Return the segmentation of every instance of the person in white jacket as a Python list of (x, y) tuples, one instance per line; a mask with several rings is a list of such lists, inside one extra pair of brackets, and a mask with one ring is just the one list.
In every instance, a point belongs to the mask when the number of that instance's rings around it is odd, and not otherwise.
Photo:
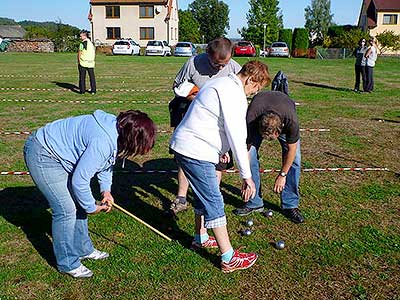
[[(230, 159), (226, 153), (231, 149), (238, 165), (243, 183), (241, 192), (244, 201), (248, 201), (256, 192), (254, 183), (252, 179), (246, 143), (247, 131), (246, 121), (247, 97), (257, 92), (270, 82), (268, 67), (259, 61), (250, 61), (244, 65), (238, 74), (231, 73), (226, 77), (211, 80), (204, 85), (193, 102), (184, 118), (175, 131), (170, 142), (170, 146), (173, 151), (179, 167), (181, 167), (194, 193), (194, 203), (196, 231), (192, 244), (192, 248), (219, 248), (222, 254), (221, 268), (223, 272), (228, 273), (236, 270), (249, 268), (254, 264), (258, 257), (256, 253), (242, 253), (232, 248), (229, 238), (223, 200), (215, 171), (215, 165), (222, 161), (229, 161)], [(215, 238), (208, 235), (207, 229), (213, 229)]]

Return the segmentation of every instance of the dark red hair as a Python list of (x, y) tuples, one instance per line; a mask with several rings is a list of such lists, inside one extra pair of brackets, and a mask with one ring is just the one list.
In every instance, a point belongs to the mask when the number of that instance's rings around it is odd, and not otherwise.
[(137, 110), (128, 110), (119, 114), (117, 118), (117, 129), (119, 134), (118, 139), (118, 156), (121, 158), (127, 158), (131, 156), (143, 155), (149, 152), (154, 147), (156, 132), (156, 127), (153, 121), (149, 118), (147, 114)]

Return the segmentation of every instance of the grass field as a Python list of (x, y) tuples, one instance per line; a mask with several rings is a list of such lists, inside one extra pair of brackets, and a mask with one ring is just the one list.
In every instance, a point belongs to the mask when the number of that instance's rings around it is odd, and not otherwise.
[[(261, 59), (269, 65), (271, 74), (281, 70), (288, 75), (291, 97), (300, 103), (298, 112), (302, 128), (326, 128), (332, 131), (324, 133), (302, 132), (302, 163), (304, 168), (347, 167), (385, 167), (391, 170), (386, 172), (339, 172), (303, 173), (301, 180), (301, 208), (306, 218), (306, 224), (296, 225), (288, 222), (279, 212), (279, 198), (271, 191), (276, 174), (262, 175), (265, 204), (276, 211), (273, 218), (267, 219), (260, 214), (254, 215), (254, 234), (244, 238), (239, 233), (247, 219), (234, 216), (231, 211), (242, 204), (239, 195), (240, 181), (237, 174), (224, 175), (222, 186), (233, 247), (244, 246), (246, 251), (255, 251), (261, 256), (253, 268), (227, 275), (220, 273), (218, 252), (212, 251), (193, 252), (189, 248), (194, 229), (192, 209), (182, 213), (177, 220), (165, 218), (162, 210), (173, 198), (178, 186), (174, 174), (131, 175), (116, 173), (114, 177), (113, 193), (117, 203), (173, 238), (175, 242), (167, 242), (140, 224), (117, 211), (104, 215), (90, 216), (89, 221), (91, 235), (96, 247), (111, 253), (110, 259), (99, 262), (84, 262), (96, 274), (89, 280), (76, 280), (56, 272), (51, 244), (51, 215), (46, 203), (28, 176), (0, 176), (0, 299), (342, 299), (400, 299), (400, 153), (398, 143), (400, 136), (400, 83), (398, 58), (380, 58), (375, 69), (375, 91), (371, 94), (352, 93), (354, 61), (350, 60), (268, 59)], [(100, 109), (116, 114), (125, 109), (139, 109), (148, 113), (156, 122), (159, 130), (170, 130), (167, 103), (172, 97), (171, 87), (173, 78), (184, 62), (184, 58), (166, 58), (98, 56), (96, 71), (99, 92), (95, 95), (81, 95), (60, 88), (77, 84), (76, 54), (19, 54), (7, 53), (0, 55), (0, 88), (9, 88), (0, 90), (0, 131), (31, 131), (55, 119), (87, 113)], [(22, 150), (26, 135), (0, 135), (0, 171), (25, 171)], [(150, 169), (174, 169), (175, 165), (168, 153), (169, 133), (159, 133), (155, 148), (150, 154), (128, 162), (128, 170), (143, 167)], [(263, 168), (280, 168), (278, 143), (263, 142), (261, 164)], [(270, 244), (279, 239), (285, 240), (286, 248), (281, 251), (275, 250)], [(26, 88), (51, 89), (38, 91)], [(124, 89), (146, 91), (128, 92)], [(244, 64), (246, 58), (237, 61)], [(60, 101), (49, 103), (44, 100)]]

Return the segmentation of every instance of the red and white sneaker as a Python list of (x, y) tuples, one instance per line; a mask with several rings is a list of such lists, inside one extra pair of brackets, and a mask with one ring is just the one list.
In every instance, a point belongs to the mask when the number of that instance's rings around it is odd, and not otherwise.
[(240, 270), (250, 268), (256, 261), (258, 257), (259, 256), (255, 253), (244, 253), (240, 252), (236, 249), (232, 258), (228, 263), (222, 261), (221, 264), (221, 268), (223, 273), (228, 273), (236, 271), (236, 270)]
[(214, 248), (218, 248), (218, 246), (217, 242), (215, 238), (211, 236), (209, 236), (208, 240), (200, 244), (194, 239), (192, 242), (191, 248), (195, 250), (197, 249), (204, 248), (212, 249)]

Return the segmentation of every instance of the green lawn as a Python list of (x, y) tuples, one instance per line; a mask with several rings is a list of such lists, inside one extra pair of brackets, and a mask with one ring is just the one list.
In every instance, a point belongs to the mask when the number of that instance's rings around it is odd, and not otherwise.
[[(182, 213), (176, 221), (163, 216), (163, 209), (173, 198), (178, 186), (174, 174), (138, 175), (115, 173), (113, 191), (116, 202), (174, 239), (174, 242), (167, 242), (142, 225), (117, 211), (89, 218), (91, 235), (96, 247), (111, 253), (110, 259), (99, 262), (84, 262), (96, 274), (89, 280), (76, 280), (59, 273), (55, 270), (51, 242), (51, 215), (46, 203), (28, 176), (0, 176), (0, 299), (390, 299), (400, 299), (400, 153), (398, 143), (400, 136), (400, 83), (398, 58), (380, 58), (375, 69), (375, 91), (371, 94), (357, 94), (351, 91), (354, 83), (354, 60), (266, 59), (272, 76), (280, 69), (288, 76), (291, 97), (299, 103), (298, 112), (302, 128), (329, 128), (331, 132), (321, 133), (302, 132), (302, 159), (304, 168), (347, 167), (387, 167), (390, 172), (345, 172), (303, 173), (301, 181), (301, 208), (306, 218), (306, 224), (296, 225), (288, 222), (279, 212), (279, 198), (271, 191), (275, 174), (262, 175), (265, 204), (276, 211), (270, 220), (259, 214), (254, 216), (254, 233), (249, 237), (242, 237), (239, 232), (247, 219), (234, 216), (231, 211), (242, 204), (239, 195), (240, 181), (237, 174), (224, 175), (222, 186), (233, 247), (244, 246), (246, 251), (255, 251), (261, 256), (253, 268), (227, 275), (218, 270), (219, 257), (216, 251), (193, 252), (189, 248), (194, 229), (192, 209)], [(26, 54), (6, 53), (0, 55), (0, 131), (31, 131), (55, 119), (87, 113), (100, 109), (113, 113), (132, 108), (146, 111), (156, 122), (160, 130), (170, 130), (167, 103), (172, 97), (171, 86), (174, 77), (186, 58), (121, 57), (97, 56), (96, 74), (99, 92), (95, 95), (81, 95), (60, 89), (77, 83), (76, 54)], [(159, 133), (154, 151), (127, 163), (127, 169), (174, 169), (175, 165), (168, 153), (169, 133)], [(0, 171), (25, 171), (22, 150), (26, 136), (0, 135)], [(261, 150), (262, 168), (280, 168), (278, 143), (264, 143)], [(285, 240), (286, 248), (281, 251), (274, 249), (270, 244), (279, 239)], [(111, 92), (110, 89), (152, 90), (135, 92)], [(33, 91), (26, 88), (42, 88), (53, 90)], [(248, 59), (240, 58), (238, 63), (243, 63)], [(48, 104), (45, 100), (59, 101)], [(83, 103), (70, 103), (78, 99)], [(19, 90), (1, 88), (25, 88)]]

